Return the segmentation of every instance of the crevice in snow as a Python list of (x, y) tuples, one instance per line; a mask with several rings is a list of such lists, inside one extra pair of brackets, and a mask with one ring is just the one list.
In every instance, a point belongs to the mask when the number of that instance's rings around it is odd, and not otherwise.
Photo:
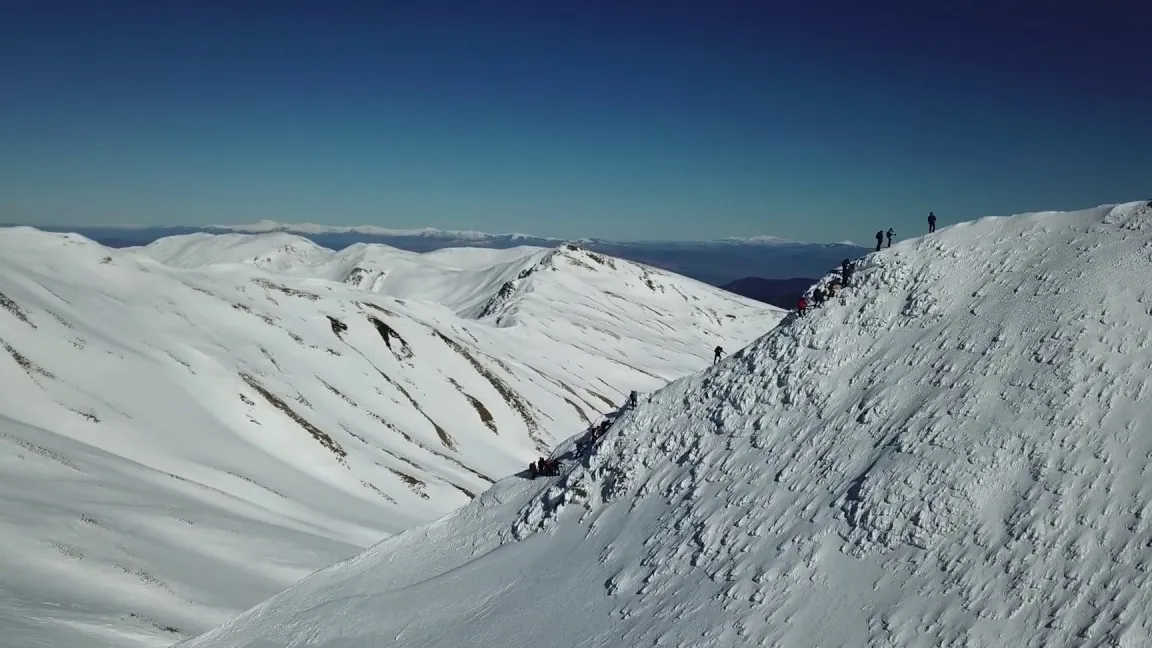
[[(400, 359), (408, 359), (413, 358), (414, 354), (409, 344), (395, 329), (376, 317), (369, 315), (368, 318), (390, 351)], [(392, 347), (392, 337), (400, 342), (401, 347), (399, 353)]]
[(394, 468), (388, 467), (387, 469), (395, 475), (417, 495), (423, 499), (429, 499), (426, 489), (426, 484), (422, 481), (408, 474)]
[(342, 335), (347, 329), (347, 325), (337, 318), (327, 314), (327, 319), (329, 320), (331, 329), (336, 336), (342, 340), (343, 340)]
[(293, 297), (303, 298), (312, 301), (320, 300), (320, 296), (313, 293), (308, 292), (288, 287), (263, 278), (254, 278), (251, 282), (268, 290), (274, 290)]
[(0, 340), (0, 342), (19, 366), (36, 382), (36, 374), (49, 379), (55, 379), (56, 376), (33, 362), (26, 356), (21, 353), (6, 341)]
[(13, 300), (0, 292), (0, 305), (6, 310), (23, 322), (35, 329), (36, 325), (32, 322), (23, 308)]
[(260, 394), (270, 404), (282, 412), (308, 432), (316, 441), (336, 455), (341, 464), (347, 465), (345, 459), (347, 452), (335, 440), (295, 412), (280, 399), (264, 387), (254, 377), (241, 371), (240, 376), (249, 386)]
[(545, 452), (548, 448), (548, 444), (539, 436), (540, 430), (539, 423), (533, 415), (528, 404), (500, 378), (485, 367), (461, 344), (449, 338), (439, 331), (434, 329), (435, 335), (441, 339), (444, 343), (468, 361), (479, 374), (486, 379), (512, 409), (518, 413), (524, 421), (530, 438), (535, 442), (538, 450)]
[(492, 415), (485, 405), (479, 399), (468, 393), (458, 381), (453, 378), (449, 377), (448, 380), (457, 390), (462, 395), (467, 399), (476, 411), (482, 423), (494, 433), (499, 434)]

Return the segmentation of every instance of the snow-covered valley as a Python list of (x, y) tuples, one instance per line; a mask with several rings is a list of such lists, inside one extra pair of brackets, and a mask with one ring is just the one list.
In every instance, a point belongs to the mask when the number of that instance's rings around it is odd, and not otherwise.
[(323, 648), (503, 646), (635, 647), (828, 646), (1146, 646), (1152, 643), (1152, 478), (1152, 419), (1147, 401), (1152, 392), (1152, 288), (1152, 205), (1140, 202), (1080, 211), (981, 219), (900, 243), (862, 260), (850, 288), (806, 317), (791, 317), (736, 355), (643, 398), (593, 444), (572, 438), (555, 451), (563, 460), (559, 476), (529, 480), (509, 476), (454, 513), (383, 541), (365, 552), (310, 577), (182, 648)]
[(783, 312), (685, 278), (576, 248), (448, 249), (422, 255), (366, 244), (335, 252), (287, 234), (174, 236), (140, 248), (109, 249), (78, 236), (13, 227), (0, 232), (0, 376), (0, 546), (0, 646), (165, 646), (221, 623), (320, 568), (356, 554), (382, 538), (450, 513), (623, 403), (631, 389), (648, 392), (709, 365), (716, 344), (734, 352), (776, 324)]

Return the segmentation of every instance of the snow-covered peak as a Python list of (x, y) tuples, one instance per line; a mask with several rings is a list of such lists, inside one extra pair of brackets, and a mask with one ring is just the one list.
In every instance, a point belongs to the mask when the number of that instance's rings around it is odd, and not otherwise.
[(303, 266), (309, 266), (330, 258), (333, 252), (299, 235), (277, 232), (256, 235), (248, 234), (220, 234), (198, 233), (161, 238), (143, 247), (126, 249), (137, 251), (168, 266), (184, 268), (203, 268), (214, 265), (229, 264), (247, 264), (272, 271), (285, 272)]
[(196, 234), (169, 237), (133, 250), (169, 266), (206, 269), (240, 263), (293, 277), (335, 281), (371, 293), (444, 306), (459, 316), (511, 327), (531, 319), (542, 328), (561, 311), (574, 317), (571, 321), (615, 335), (620, 321), (627, 321), (639, 337), (649, 327), (649, 316), (678, 317), (680, 324), (698, 326), (721, 316), (736, 318), (742, 313), (764, 309), (763, 305), (672, 273), (588, 250), (575, 240), (550, 248), (527, 246), (502, 249), (480, 248), (448, 248), (420, 254), (378, 244), (358, 243), (339, 251), (329, 250), (297, 235), (282, 233), (212, 235)]
[(791, 317), (748, 348), (700, 374), (677, 381), (621, 413), (598, 443), (575, 438), (555, 452), (562, 464), (558, 477), (506, 479), (453, 515), (382, 542), (359, 556), (319, 572), (183, 648), (522, 645), (616, 648), (657, 645), (728, 646), (1144, 646), (1152, 642), (1149, 544), (1152, 539), (1151, 421), (1144, 398), (1152, 391), (1152, 299), (1148, 286), (1152, 208), (1141, 202), (1068, 213), (1042, 213), (967, 222), (868, 256), (840, 296), (804, 317)]

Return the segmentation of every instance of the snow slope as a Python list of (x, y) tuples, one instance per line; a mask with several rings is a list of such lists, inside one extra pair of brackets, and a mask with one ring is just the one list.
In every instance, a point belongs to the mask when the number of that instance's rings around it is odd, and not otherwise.
[[(423, 273), (433, 295), (461, 271), (409, 253), (363, 246), (355, 263), (301, 238), (279, 234), (211, 237), (200, 234), (133, 249), (108, 249), (82, 237), (14, 227), (0, 232), (0, 467), (0, 646), (163, 646), (216, 625), (321, 567), (351, 556), (387, 536), (455, 509), (619, 404), (632, 389), (651, 390), (710, 363), (713, 345), (741, 346), (775, 324), (782, 312), (691, 281), (663, 275), (653, 287), (632, 281), (643, 270), (629, 264), (594, 267), (575, 249), (555, 252), (556, 272), (533, 288), (532, 315), (512, 327), (457, 316), (453, 305), (399, 298), (366, 289), (342, 274), (369, 258), (380, 268), (440, 266), (447, 274)], [(547, 251), (494, 252), (490, 271), (469, 251), (474, 288), (485, 286)], [(419, 293), (417, 275), (408, 273), (410, 291)], [(672, 285), (685, 292), (669, 303)], [(497, 293), (474, 296), (484, 303)]]
[(1152, 395), (1152, 296), (1146, 280), (1152, 267), (1152, 206), (1134, 203), (1083, 211), (985, 219), (898, 244), (861, 262), (853, 288), (807, 317), (790, 319), (719, 366), (677, 381), (622, 413), (595, 449), (570, 442), (557, 451), (566, 458), (558, 478), (501, 480), (474, 502), (431, 524), (410, 530), (309, 578), (182, 648), (517, 646), (782, 646), (1145, 646), (1152, 643), (1152, 477), (1152, 420), (1146, 400)]

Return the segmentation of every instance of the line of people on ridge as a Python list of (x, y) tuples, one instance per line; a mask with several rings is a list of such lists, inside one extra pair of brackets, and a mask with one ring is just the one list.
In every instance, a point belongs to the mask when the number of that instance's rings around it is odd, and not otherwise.
[[(848, 259), (843, 259), (841, 266), (841, 275), (840, 279), (833, 278), (826, 286), (818, 284), (812, 291), (812, 304), (818, 308), (825, 302), (837, 296), (840, 290), (851, 286), (851, 279), (855, 271), (855, 264)], [(880, 251), (886, 236), (887, 242), (887, 247), (891, 247), (895, 231), (890, 227), (887, 232), (881, 231), (876, 232), (877, 247), (875, 251)], [(809, 303), (806, 296), (801, 295), (797, 302), (797, 312), (800, 317), (805, 316)], [(929, 233), (935, 233), (937, 218), (934, 213), (930, 211), (928, 218)], [(719, 346), (717, 352), (716, 360), (719, 361)]]
[[(856, 270), (855, 264), (847, 258), (842, 261), (839, 278), (834, 278), (826, 284), (816, 286), (812, 292), (812, 305), (818, 307), (827, 301), (838, 296), (841, 290), (851, 286), (851, 280)], [(800, 317), (805, 316), (809, 305), (808, 299), (803, 295), (797, 300), (797, 312)]]
[[(894, 235), (894, 230), (890, 227), (886, 232), (882, 230), (878, 231), (875, 236), (876, 240), (876, 246), (875, 251), (880, 251), (886, 238), (887, 244), (885, 247), (891, 247)], [(935, 233), (937, 219), (933, 211), (928, 214), (928, 233)]]
[[(599, 423), (588, 427), (583, 437), (577, 441), (576, 449), (579, 454), (584, 454), (601, 439), (618, 417), (627, 410), (633, 409), (637, 406), (639, 393), (633, 389), (625, 403), (616, 411), (606, 415)], [(529, 478), (534, 479), (539, 476), (555, 476), (559, 474), (560, 458), (553, 458), (541, 457), (536, 461), (530, 463), (528, 468)]]
[[(851, 286), (851, 281), (856, 269), (855, 263), (845, 257), (840, 265), (840, 277), (835, 277), (825, 284), (818, 284), (812, 291), (812, 306), (818, 307), (839, 295), (840, 291)], [(624, 411), (636, 407), (638, 392), (632, 390), (625, 405), (613, 414), (588, 428), (585, 435), (578, 444), (578, 448), (585, 448), (590, 444), (595, 444), (607, 431), (616, 418)], [(559, 466), (559, 459), (550, 459), (542, 457), (528, 466), (531, 479), (540, 476), (554, 476), (558, 474)], [(891, 247), (894, 231), (890, 227), (887, 232), (881, 231), (876, 232), (877, 248), (879, 252), (886, 237), (887, 247)], [(797, 312), (800, 317), (805, 316), (809, 305), (808, 299), (802, 294), (797, 303)], [(929, 233), (935, 233), (937, 218), (933, 211), (928, 214)], [(714, 364), (719, 362), (725, 353), (721, 345), (714, 348)]]

